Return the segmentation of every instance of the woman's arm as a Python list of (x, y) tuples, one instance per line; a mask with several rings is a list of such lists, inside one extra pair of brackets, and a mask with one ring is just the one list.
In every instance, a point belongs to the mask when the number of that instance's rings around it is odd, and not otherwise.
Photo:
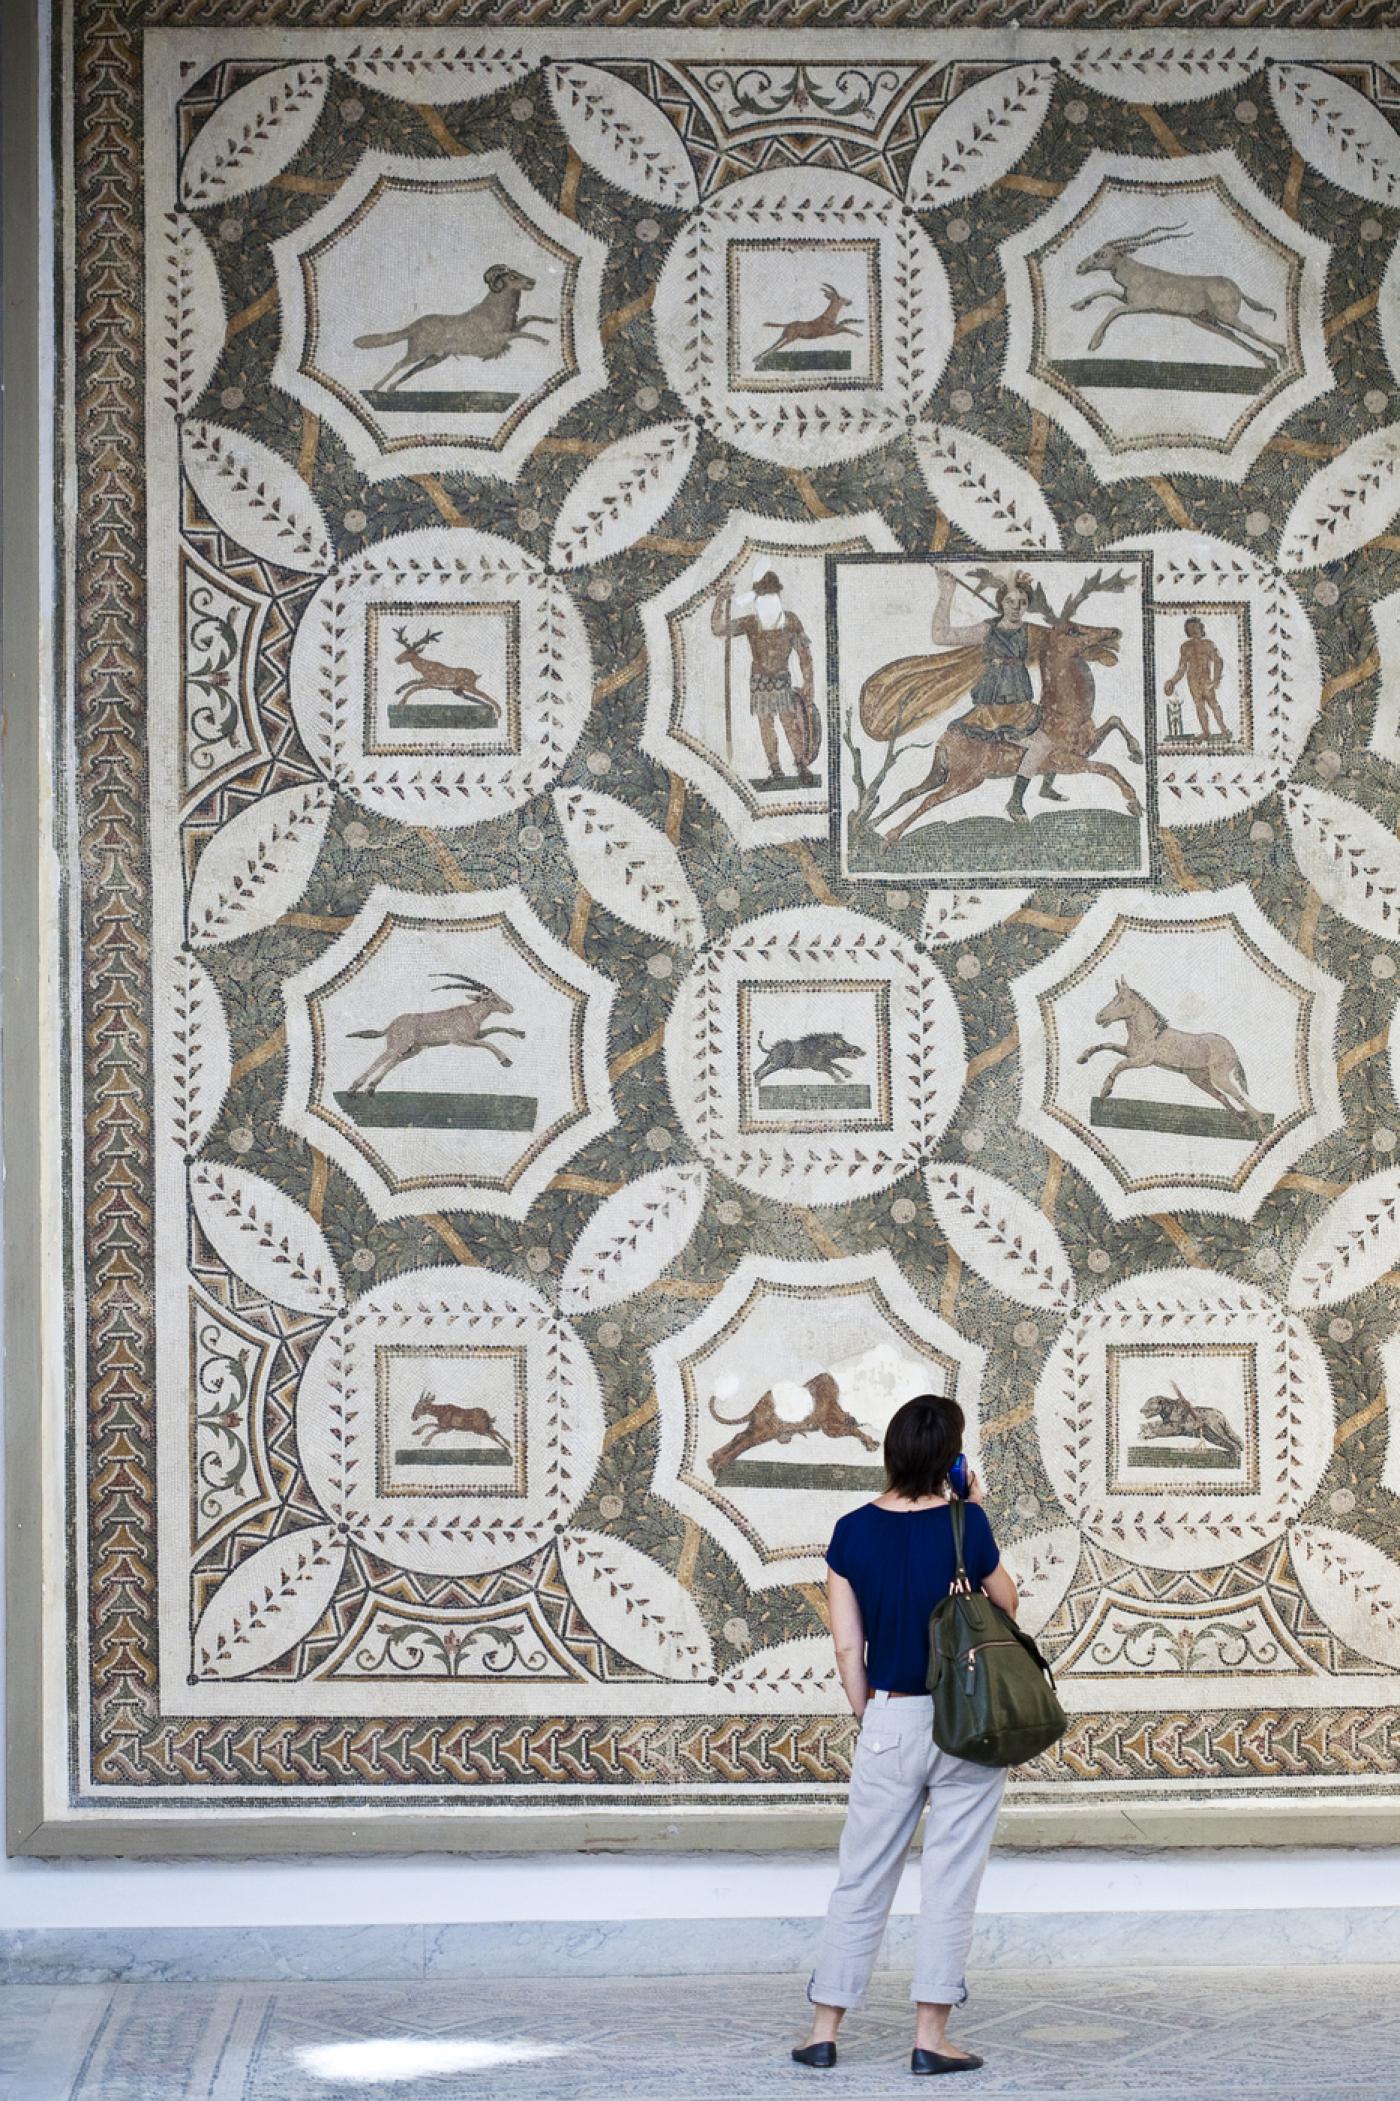
[(982, 1582), (981, 1589), (992, 1601), (1013, 1618), (1018, 1610), (1019, 1596), (1014, 1580), (1001, 1562)]
[(834, 1643), (839, 1677), (856, 1718), (862, 1717), (868, 1698), (868, 1685), (864, 1656), (864, 1628), (858, 1600), (850, 1582), (828, 1566), (827, 1579), (827, 1596), (830, 1626)]
[(954, 578), (945, 570), (940, 570), (937, 579), (937, 598), (932, 620), (931, 637), (934, 648), (944, 648), (983, 641), (989, 632), (993, 623), (989, 620), (953, 626), (949, 616), (955, 587)]

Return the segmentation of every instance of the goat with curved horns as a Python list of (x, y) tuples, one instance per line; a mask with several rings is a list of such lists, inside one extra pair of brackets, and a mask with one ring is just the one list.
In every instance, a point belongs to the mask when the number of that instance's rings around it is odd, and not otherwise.
[(493, 1034), (507, 1034), (523, 1039), (525, 1030), (503, 1024), (486, 1025), (489, 1015), (514, 1012), (513, 1004), (476, 979), (451, 974), (438, 976), (436, 983), (476, 992), (476, 999), (442, 1010), (400, 1014), (383, 1029), (366, 1029), (347, 1032), (353, 1039), (382, 1039), (386, 1047), (352, 1086), (351, 1092), (373, 1091), (398, 1065), (427, 1048), (451, 1045), (489, 1050), (504, 1067), (513, 1062), (490, 1038)]
[(1147, 314), (1187, 321), (1230, 342), (1276, 369), (1286, 356), (1285, 346), (1272, 341), (1240, 318), (1241, 305), (1273, 315), (1277, 310), (1250, 297), (1229, 277), (1167, 271), (1136, 260), (1135, 249), (1184, 236), (1189, 229), (1180, 225), (1155, 227), (1103, 243), (1077, 265), (1077, 276), (1105, 271), (1115, 279), (1117, 290), (1104, 287), (1071, 304), (1076, 312), (1105, 297), (1123, 301), (1099, 323), (1087, 347), (1090, 353), (1098, 349), (1112, 323), (1126, 315)]

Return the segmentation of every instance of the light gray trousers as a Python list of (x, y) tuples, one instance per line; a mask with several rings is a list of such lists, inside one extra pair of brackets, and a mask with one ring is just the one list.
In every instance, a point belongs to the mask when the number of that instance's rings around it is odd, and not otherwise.
[(931, 1739), (931, 1696), (890, 1697), (872, 1692), (859, 1733), (849, 1791), (848, 1812), (838, 1854), (838, 1882), (830, 1900), (818, 1960), (806, 1992), (812, 2002), (843, 2007), (861, 2006), (920, 1812), (927, 1800), (928, 1812), (921, 1858), (921, 1898), (911, 1999), (955, 2006), (967, 1998), (964, 1968), (972, 1935), (977, 1895), (989, 1852), (1006, 1776), (1005, 1769), (972, 1764), (943, 1752)]

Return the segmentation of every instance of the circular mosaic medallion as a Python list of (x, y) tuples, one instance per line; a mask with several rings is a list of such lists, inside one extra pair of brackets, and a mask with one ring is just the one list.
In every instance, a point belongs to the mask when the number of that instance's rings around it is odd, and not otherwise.
[(551, 785), (579, 739), (591, 703), (592, 672), (584, 624), (566, 589), (532, 557), (503, 537), (467, 528), (426, 528), (387, 539), (342, 565), (319, 586), (298, 628), (291, 663), (291, 708), (307, 750), (331, 780), (364, 807), (407, 824), (461, 827), (507, 815)]
[(782, 465), (814, 466), (861, 456), (893, 437), (919, 412), (941, 377), (952, 343), (952, 309), (946, 274), (936, 249), (914, 214), (892, 193), (856, 175), (786, 167), (728, 183), (684, 221), (658, 281), (654, 312), (658, 346), (672, 387), (716, 433), (747, 454)]
[(817, 1205), (843, 1204), (889, 1186), (921, 1161), (945, 1131), (963, 1088), (966, 1059), (960, 1016), (942, 973), (918, 947), (880, 922), (843, 908), (781, 910), (750, 921), (700, 955), (680, 989), (667, 1030), (665, 1052), (669, 1087), (679, 1115), (701, 1156), (754, 1193)]
[(1165, 1270), (1136, 1276), (1078, 1310), (1064, 1326), (1041, 1371), (1035, 1406), (1042, 1456), (1054, 1489), (1078, 1526), (1102, 1545), (1140, 1565), (1183, 1570), (1228, 1564), (1268, 1544), (1301, 1512), (1321, 1481), (1332, 1450), (1334, 1404), (1324, 1358), (1302, 1321), (1265, 1293), (1210, 1271)]
[(588, 1488), (602, 1448), (604, 1417), (596, 1372), (574, 1328), (525, 1283), (483, 1269), (427, 1267), (367, 1290), (326, 1330), (308, 1361), (296, 1401), (298, 1449), (308, 1481), (322, 1507), (354, 1543), (386, 1561), (429, 1575), (469, 1575), (507, 1566), (543, 1546), (572, 1515)]

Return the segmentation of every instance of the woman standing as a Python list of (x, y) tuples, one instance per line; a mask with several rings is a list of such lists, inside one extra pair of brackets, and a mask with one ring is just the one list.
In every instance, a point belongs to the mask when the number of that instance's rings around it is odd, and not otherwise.
[[(885, 1492), (837, 1521), (827, 1553), (830, 1620), (842, 1685), (861, 1726), (850, 1780), (848, 1811), (819, 1956), (807, 1989), (816, 2010), (809, 2039), (791, 2052), (797, 2063), (825, 2069), (836, 2064), (836, 2036), (845, 2010), (862, 2003), (919, 1814), (927, 1804), (916, 1959), (911, 1994), (917, 2008), (911, 2071), (928, 2074), (974, 2070), (983, 2060), (946, 2042), (948, 2013), (967, 1998), (964, 1968), (978, 1894), (1005, 1782), (1005, 1770), (951, 1757), (932, 1742), (932, 1698), (926, 1689), (928, 1617), (951, 1588), (956, 1570), (947, 1474), (963, 1443), (964, 1416), (954, 1400), (922, 1395), (897, 1409), (884, 1439)], [(1017, 1588), (1003, 1567), (974, 1475), (965, 1512), (965, 1563), (969, 1580), (1009, 1613), (1017, 1609)]]

